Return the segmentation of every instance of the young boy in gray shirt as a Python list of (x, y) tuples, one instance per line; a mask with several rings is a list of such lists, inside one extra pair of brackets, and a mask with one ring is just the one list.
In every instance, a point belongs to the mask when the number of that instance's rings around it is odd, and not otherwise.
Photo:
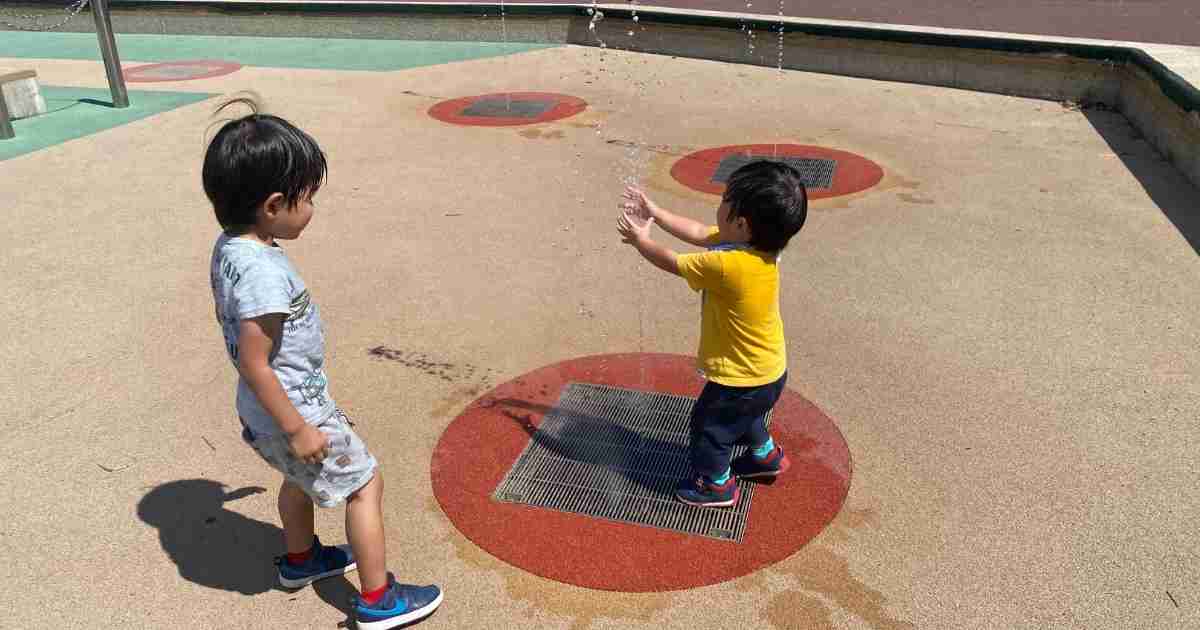
[[(224, 124), (208, 146), (203, 167), (203, 186), (223, 231), (217, 238), (211, 258), (211, 282), (217, 317), (229, 356), (239, 373), (236, 403), (245, 441), (270, 465), (283, 475), (278, 504), (288, 554), (277, 559), (281, 586), (298, 589), (316, 580), (358, 569), (362, 591), (352, 603), (359, 630), (382, 630), (413, 622), (432, 613), (444, 598), (438, 587), (401, 585), (387, 571), (382, 509), (383, 480), (376, 461), (333, 400), (324, 369), (324, 336), (319, 310), (308, 288), (277, 241), (297, 239), (314, 214), (313, 198), (326, 178), (327, 166), (324, 154), (311, 137), (281, 118), (255, 113)], [(324, 546), (315, 534), (313, 501), (326, 508), (345, 503), (348, 546)], [(256, 110), (254, 102), (240, 100), (225, 104), (244, 103)]]

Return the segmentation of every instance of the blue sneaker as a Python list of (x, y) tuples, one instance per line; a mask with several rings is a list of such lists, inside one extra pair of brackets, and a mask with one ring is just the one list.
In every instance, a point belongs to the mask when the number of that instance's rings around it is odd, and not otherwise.
[(275, 558), (279, 569), (279, 582), (285, 589), (298, 589), (318, 580), (347, 573), (356, 569), (356, 563), (348, 545), (334, 546), (325, 546), (321, 544), (318, 537), (314, 536), (314, 550), (312, 555), (304, 565), (291, 565), (285, 555)]
[(371, 606), (362, 601), (361, 595), (352, 598), (355, 623), (358, 630), (385, 630), (417, 621), (433, 613), (443, 601), (443, 592), (436, 586), (418, 586), (397, 584), (392, 574), (388, 572), (388, 587), (381, 599)]
[(766, 457), (761, 458), (757, 457), (750, 451), (735, 459), (731, 465), (732, 473), (739, 478), (773, 478), (787, 471), (791, 464), (789, 458), (785, 455), (781, 446), (777, 445)]
[(731, 476), (723, 485), (714, 484), (703, 476), (698, 475), (682, 480), (677, 488), (676, 497), (685, 504), (701, 507), (728, 507), (736, 504), (740, 496), (735, 477)]

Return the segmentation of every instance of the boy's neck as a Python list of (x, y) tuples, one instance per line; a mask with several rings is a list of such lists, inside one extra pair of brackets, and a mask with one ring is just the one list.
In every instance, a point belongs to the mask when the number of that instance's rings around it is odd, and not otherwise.
[(270, 247), (275, 245), (275, 238), (268, 232), (261, 231), (257, 226), (252, 226), (248, 229), (231, 234), (232, 237), (243, 238), (257, 242), (266, 246)]

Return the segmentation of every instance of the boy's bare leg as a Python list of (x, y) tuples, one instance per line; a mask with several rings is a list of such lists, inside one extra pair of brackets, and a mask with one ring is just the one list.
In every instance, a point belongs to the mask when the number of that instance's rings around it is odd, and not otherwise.
[(386, 549), (382, 513), (383, 478), (381, 472), (377, 470), (373, 478), (364, 486), (348, 498), (346, 510), (346, 526), (347, 536), (355, 558), (361, 586), (363, 592), (374, 591), (387, 585), (386, 564)]
[(278, 509), (283, 527), (286, 548), (289, 553), (302, 553), (312, 548), (314, 537), (314, 508), (311, 498), (299, 487), (285, 479), (281, 485), (278, 501)]

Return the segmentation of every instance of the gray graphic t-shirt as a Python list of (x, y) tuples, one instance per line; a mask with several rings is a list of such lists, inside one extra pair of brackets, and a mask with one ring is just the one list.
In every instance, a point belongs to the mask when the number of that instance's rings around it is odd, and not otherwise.
[[(316, 304), (312, 302), (305, 284), (281, 248), (242, 238), (222, 234), (214, 245), (210, 272), (217, 319), (221, 327), (229, 356), (236, 368), (238, 361), (239, 321), (273, 313), (285, 314), (281, 343), (274, 350), (269, 362), (289, 398), (306, 422), (319, 423), (334, 413), (336, 405), (329, 394), (324, 370), (324, 344), (323, 327)], [(254, 435), (276, 435), (281, 432), (276, 421), (264, 408), (239, 372), (236, 403), (237, 411)]]

